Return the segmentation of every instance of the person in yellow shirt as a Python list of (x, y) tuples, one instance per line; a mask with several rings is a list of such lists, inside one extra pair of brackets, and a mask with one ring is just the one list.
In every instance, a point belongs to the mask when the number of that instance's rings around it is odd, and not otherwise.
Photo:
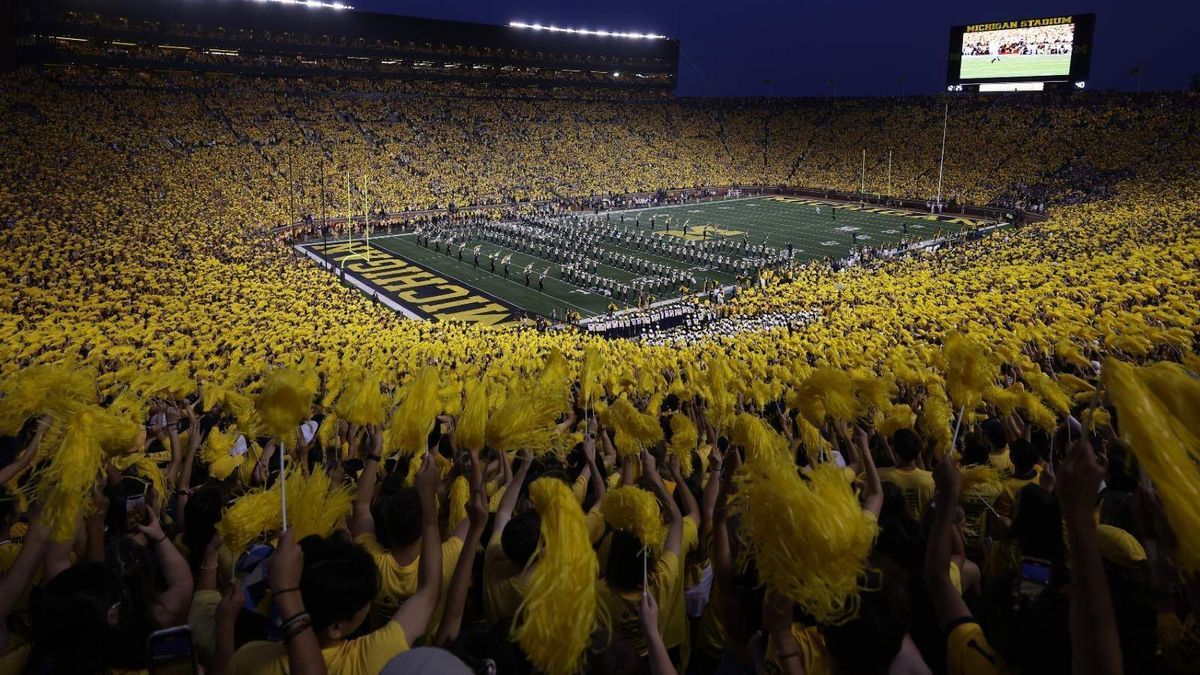
[(996, 509), (1000, 516), (1011, 519), (1018, 505), (1020, 492), (1025, 486), (1038, 483), (1039, 475), (1037, 462), (1039, 457), (1036, 449), (1030, 441), (1023, 439), (1016, 439), (1011, 446), (1011, 457), (1014, 469), (1012, 474), (1001, 481), (1001, 493), (996, 501)]
[(1005, 432), (1003, 423), (994, 418), (985, 421), (981, 424), (981, 428), (984, 441), (987, 446), (988, 460), (992, 467), (997, 470), (1002, 478), (1012, 475), (1014, 469), (1008, 445), (1008, 438)]
[[(437, 468), (430, 455), (425, 454), (415, 480), (415, 487), (420, 498), (422, 537), (418, 587), (385, 625), (361, 637), (351, 638), (365, 622), (379, 587), (379, 573), (369, 553), (359, 545), (336, 537), (306, 539), (303, 548), (303, 567), (297, 587), (272, 588), (274, 600), (281, 607), (292, 600), (289, 595), (298, 593), (303, 603), (299, 614), (283, 616), (282, 629), (286, 639), (292, 625), (299, 626), (307, 622), (315, 633), (321, 656), (329, 674), (353, 675), (378, 673), (396, 655), (409, 649), (409, 636), (424, 636), (440, 596), (441, 549), (438, 534), (436, 502), (439, 479)], [(286, 643), (257, 641), (248, 643), (233, 653), (227, 672), (231, 675), (245, 673), (282, 675), (289, 673), (289, 639)], [(218, 635), (218, 652), (225, 636)]]
[(524, 458), (505, 491), (496, 510), (491, 538), (485, 552), (483, 576), (483, 596), (485, 617), (492, 627), (507, 627), (524, 597), (534, 567), (527, 564), (536, 549), (540, 534), (540, 519), (536, 511), (531, 508), (514, 518), (513, 513), (521, 493), (532, 462), (531, 458)]
[(914, 520), (920, 522), (926, 507), (933, 497), (934, 485), (931, 472), (920, 468), (915, 464), (922, 450), (922, 442), (919, 436), (911, 430), (901, 428), (893, 436), (892, 442), (897, 458), (897, 466), (879, 469), (879, 476), (882, 481), (891, 483), (900, 488), (904, 495), (907, 515)]
[[(671, 602), (682, 602), (682, 594), (674, 592), (676, 585), (682, 583), (681, 555), (683, 530), (683, 515), (658, 474), (656, 461), (650, 453), (642, 451), (643, 479), (653, 490), (659, 502), (667, 510), (667, 534), (657, 561), (651, 559), (652, 547), (650, 543), (641, 541), (633, 533), (621, 531), (613, 532), (607, 558), (602, 563), (605, 584), (601, 587), (601, 597), (608, 610), (615, 636), (628, 644), (640, 656), (646, 657), (649, 647), (645, 634), (640, 625), (639, 610), (643, 592), (653, 593), (660, 608), (659, 619), (660, 629), (665, 629)], [(666, 641), (667, 637), (664, 632), (665, 645), (675, 663), (679, 662), (678, 649), (682, 636), (674, 644)]]
[[(963, 537), (969, 547), (979, 546), (988, 532), (989, 516), (1002, 490), (993, 482), (980, 482), (963, 489), (960, 499), (960, 505), (964, 511)], [(972, 436), (966, 436), (962, 460), (964, 467), (989, 465), (989, 455), (985, 446)]]
[[(373, 602), (370, 617), (372, 626), (383, 626), (403, 603), (416, 592), (423, 540), (421, 499), (415, 488), (403, 486), (407, 475), (403, 462), (398, 463), (398, 468), (388, 475), (376, 495), (375, 491), (383, 433), (374, 427), (371, 431), (372, 452), (366, 457), (360, 477), (354, 505), (351, 529), (354, 540), (370, 554), (378, 570), (380, 580), (379, 589)], [(440, 574), (441, 592), (445, 590), (461, 552), (468, 522), (465, 518), (456, 527), (446, 542), (440, 542), (442, 566)], [(440, 614), (438, 610), (430, 626), (430, 631), (435, 631)]]

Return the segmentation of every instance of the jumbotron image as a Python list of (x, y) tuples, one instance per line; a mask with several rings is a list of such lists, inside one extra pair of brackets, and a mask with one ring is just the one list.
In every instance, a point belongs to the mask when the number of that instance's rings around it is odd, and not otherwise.
[(1200, 75), (1188, 72), (1187, 8), (1170, 25), (1130, 10), (1020, 18), (965, 4), (932, 26), (927, 13), (888, 21), (887, 31), (937, 48), (901, 50), (863, 19), (899, 16), (880, 2), (819, 10), (783, 6), (758, 14), (715, 3), (647, 3), (631, 14), (577, 3), (446, 3), (434, 18), (379, 0), (16, 0), (0, 8), (0, 599), (4, 670), (34, 673), (683, 673), (1191, 673), (1200, 645)]

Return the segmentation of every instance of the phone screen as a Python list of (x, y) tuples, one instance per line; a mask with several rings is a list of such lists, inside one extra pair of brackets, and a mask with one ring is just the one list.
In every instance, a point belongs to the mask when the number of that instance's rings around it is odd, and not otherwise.
[(195, 672), (192, 645), (191, 632), (189, 626), (179, 626), (154, 632), (148, 637), (148, 644), (151, 660), (151, 673), (165, 675), (188, 674)]
[(1037, 598), (1048, 584), (1050, 579), (1051, 567), (1049, 561), (1027, 558), (1021, 560), (1019, 591), (1021, 598), (1028, 600)]

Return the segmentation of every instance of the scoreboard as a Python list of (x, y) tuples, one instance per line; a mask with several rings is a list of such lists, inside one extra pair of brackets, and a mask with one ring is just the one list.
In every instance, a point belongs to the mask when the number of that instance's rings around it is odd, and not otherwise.
[(948, 91), (978, 90), (983, 91), (1041, 90), (1051, 88), (1084, 88), (1089, 74), (1095, 18), (1094, 14), (1075, 15), (985, 22), (952, 27), (950, 32), (947, 86)]

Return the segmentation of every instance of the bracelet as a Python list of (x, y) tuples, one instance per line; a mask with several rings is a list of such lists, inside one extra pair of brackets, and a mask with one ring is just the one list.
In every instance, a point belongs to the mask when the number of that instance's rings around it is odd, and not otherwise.
[(299, 586), (290, 588), (281, 589), (277, 591), (272, 591), (273, 598), (283, 594), (293, 592), (300, 592)]
[(284, 641), (287, 642), (296, 637), (302, 634), (311, 628), (312, 624), (311, 620), (307, 616), (284, 632)]
[(307, 611), (301, 610), (301, 611), (285, 620), (280, 625), (281, 630), (286, 630), (298, 622), (311, 619), (311, 618)]
[(161, 538), (155, 539), (147, 534), (147, 538), (156, 545), (161, 544), (167, 540), (165, 533)]
[(785, 654), (780, 653), (776, 652), (776, 659), (781, 661), (799, 657), (800, 655), (799, 651)]
[(377, 455), (366, 455), (365, 461), (369, 462), (373, 461), (377, 463), (381, 463), (381, 456)]
[(199, 569), (203, 572), (209, 572), (218, 570), (218, 565), (214, 564), (215, 565), (206, 565), (202, 564)]

